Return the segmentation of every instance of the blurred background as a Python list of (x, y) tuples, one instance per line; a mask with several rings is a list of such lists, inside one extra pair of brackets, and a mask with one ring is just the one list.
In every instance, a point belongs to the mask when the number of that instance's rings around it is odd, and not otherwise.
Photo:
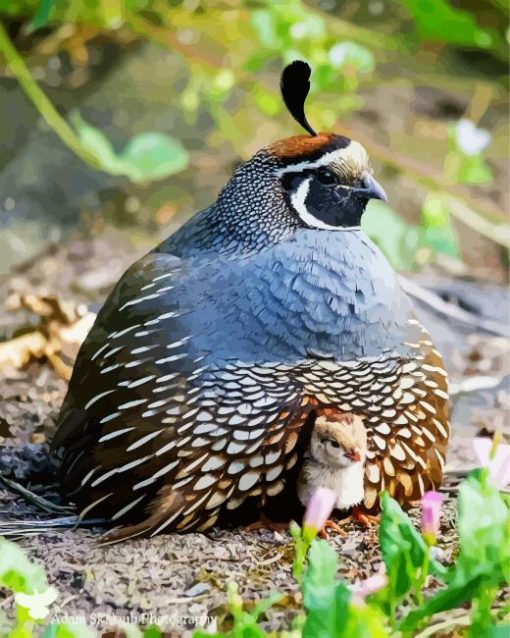
[[(211, 203), (237, 163), (276, 139), (301, 132), (284, 110), (277, 88), (283, 65), (298, 57), (307, 60), (314, 68), (308, 111), (313, 126), (354, 137), (366, 146), (378, 177), (390, 195), (390, 207), (372, 202), (363, 224), (397, 269), (413, 271), (435, 263), (450, 273), (500, 281), (506, 278), (509, 232), (506, 224), (508, 151), (507, 46), (508, 6), (506, 0), (364, 0), (359, 2), (278, 0), (241, 1), (233, 0), (0, 0), (0, 226), (0, 272), (5, 272), (76, 236), (94, 238), (108, 233), (108, 242), (132, 256), (145, 250), (193, 213)], [(76, 287), (108, 287), (125, 267), (125, 259), (115, 260), (113, 251), (108, 269), (98, 280), (76, 281)]]

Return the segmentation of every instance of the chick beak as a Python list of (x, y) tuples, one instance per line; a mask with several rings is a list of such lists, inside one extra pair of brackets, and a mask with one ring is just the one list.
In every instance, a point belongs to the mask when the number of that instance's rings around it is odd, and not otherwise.
[(350, 460), (354, 462), (360, 462), (361, 460), (361, 455), (359, 450), (355, 449), (350, 449), (345, 452), (344, 456)]
[(363, 177), (362, 183), (362, 187), (355, 189), (357, 195), (367, 200), (372, 199), (378, 199), (387, 202), (388, 200), (386, 193), (380, 184), (367, 172)]

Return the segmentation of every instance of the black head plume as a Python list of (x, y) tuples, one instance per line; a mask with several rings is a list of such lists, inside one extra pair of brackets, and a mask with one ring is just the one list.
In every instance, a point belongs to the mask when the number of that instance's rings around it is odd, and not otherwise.
[(310, 82), (311, 68), (305, 61), (297, 60), (286, 66), (281, 75), (280, 88), (284, 102), (294, 119), (308, 132), (313, 136), (317, 135), (307, 120), (304, 110), (304, 106), (310, 87)]

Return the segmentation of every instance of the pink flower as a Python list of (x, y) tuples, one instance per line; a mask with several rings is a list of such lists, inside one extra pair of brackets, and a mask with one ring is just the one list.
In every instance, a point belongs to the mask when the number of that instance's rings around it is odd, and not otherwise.
[(510, 484), (510, 445), (500, 443), (496, 445), (491, 439), (482, 437), (475, 437), (473, 440), (474, 449), (481, 466), (488, 468), (490, 479), (500, 490)]
[(303, 528), (312, 531), (314, 536), (323, 528), (325, 523), (331, 514), (334, 508), (336, 500), (336, 493), (328, 488), (318, 487), (312, 494), (306, 509), (303, 521)]
[(388, 579), (386, 573), (381, 573), (370, 577), (353, 586), (352, 587), (353, 594), (352, 599), (353, 604), (359, 605), (364, 603), (366, 597), (379, 591), (385, 587), (388, 583)]
[(437, 535), (439, 531), (440, 526), (441, 508), (444, 496), (438, 492), (434, 491), (427, 491), (422, 498), (422, 533), (429, 544), (434, 544)]

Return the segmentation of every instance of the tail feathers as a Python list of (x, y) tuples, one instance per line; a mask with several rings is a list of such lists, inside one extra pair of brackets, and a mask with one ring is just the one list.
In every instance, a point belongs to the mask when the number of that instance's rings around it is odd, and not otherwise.
[(111, 545), (130, 539), (140, 536), (146, 536), (153, 526), (153, 524), (147, 520), (146, 520), (139, 524), (126, 527), (118, 528), (109, 531), (98, 540), (101, 545)]
[(172, 527), (182, 515), (184, 508), (183, 498), (181, 494), (172, 490), (170, 486), (163, 486), (151, 503), (147, 518), (136, 524), (121, 527), (112, 530), (108, 532), (100, 539), (100, 543), (104, 545), (114, 544), (126, 540), (141, 536), (154, 536), (166, 528), (168, 532), (176, 530)]
[(77, 527), (85, 527), (100, 526), (106, 523), (105, 519), (95, 518), (97, 519), (88, 519), (80, 520), (78, 516), (75, 515), (51, 519), (39, 520), (41, 519), (2, 521), (0, 524), (0, 536), (23, 536), (43, 533), (59, 529), (73, 529)]

